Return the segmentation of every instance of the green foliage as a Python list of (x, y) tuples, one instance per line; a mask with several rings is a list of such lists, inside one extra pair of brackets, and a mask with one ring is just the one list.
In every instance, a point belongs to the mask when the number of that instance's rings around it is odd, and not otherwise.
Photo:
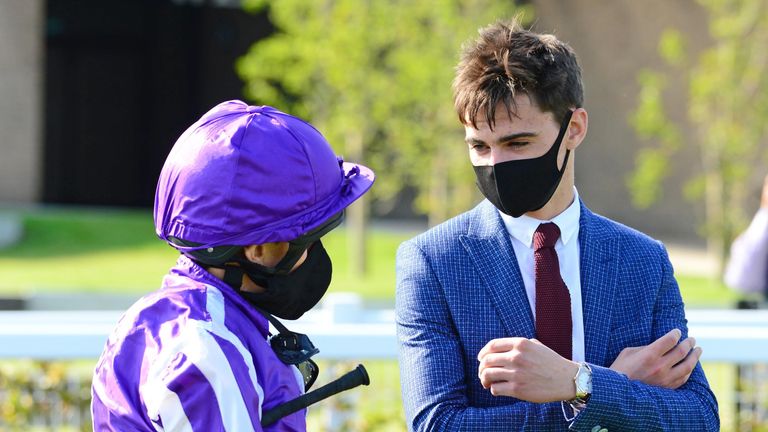
[(635, 169), (627, 181), (636, 205), (645, 208), (659, 198), (663, 180), (673, 167), (692, 162), (675, 157), (683, 142), (679, 130), (685, 126), (674, 124), (667, 115), (663, 95), (666, 78), (674, 74), (681, 75), (688, 83), (687, 107), (690, 126), (694, 133), (688, 145), (698, 147), (702, 169), (684, 185), (684, 195), (689, 199), (705, 201), (706, 221), (703, 232), (723, 260), (726, 256), (730, 243), (747, 221), (744, 211), (750, 184), (763, 178), (768, 159), (766, 119), (768, 115), (768, 56), (765, 48), (768, 44), (768, 4), (762, 0), (699, 0), (710, 15), (709, 30), (713, 44), (695, 59), (688, 59), (685, 40), (677, 30), (666, 30), (661, 37), (659, 51), (671, 68), (665, 73), (645, 70), (640, 73), (639, 80), (641, 86), (638, 105), (630, 120), (638, 135), (642, 138), (655, 141), (655, 146), (638, 151)]
[[(0, 364), (0, 425), (0, 431), (26, 432), (73, 431), (90, 431), (90, 379), (94, 361), (62, 362), (33, 362), (25, 360), (2, 360)], [(328, 410), (336, 398), (343, 396), (354, 404), (350, 424), (346, 431), (385, 432), (406, 432), (406, 428), (400, 393), (398, 364), (396, 360), (363, 361), (372, 379), (370, 387), (359, 387), (312, 406), (308, 412), (308, 431), (328, 431)], [(737, 378), (734, 365), (706, 362), (707, 355), (705, 350), (703, 366), (712, 389), (719, 400), (722, 431), (733, 430), (735, 397), (734, 390)], [(319, 387), (352, 368), (355, 364), (320, 361), (321, 376), (315, 386)], [(42, 425), (53, 401), (67, 399), (69, 416), (58, 416), (65, 423)], [(51, 382), (50, 371), (55, 371), (54, 376), (65, 376), (69, 386), (42, 384), (38, 382)], [(71, 414), (74, 407), (82, 411), (79, 419)], [(753, 425), (754, 430), (764, 430), (768, 425)], [(62, 378), (54, 378), (60, 384)], [(36, 392), (37, 398), (32, 396)]]
[[(91, 368), (83, 369), (82, 364), (23, 360), (25, 361), (0, 362), (0, 431), (27, 431), (31, 430), (48, 431), (75, 430), (86, 431), (91, 430), (90, 411), (90, 388)], [(80, 426), (75, 428), (70, 425)]]
[[(666, 80), (661, 74), (650, 71), (642, 71), (637, 78), (641, 89), (639, 96), (638, 108), (629, 119), (639, 136), (645, 139), (657, 138), (658, 142), (658, 147), (640, 149), (636, 157), (636, 169), (628, 177), (627, 182), (634, 205), (639, 208), (646, 208), (653, 204), (662, 194), (662, 181), (669, 171), (669, 159), (680, 146), (681, 135), (677, 127), (669, 122), (665, 115), (663, 107), (663, 93), (666, 86)], [(669, 48), (671, 58), (676, 49)], [(671, 40), (676, 39), (671, 36), (666, 37)], [(678, 47), (679, 43), (669, 44)]]
[(685, 41), (679, 32), (671, 29), (666, 29), (661, 36), (659, 46), (659, 51), (662, 57), (669, 63), (674, 65), (678, 65), (682, 63), (686, 60), (686, 53), (687, 49)]
[[(314, 431), (332, 430), (378, 432), (406, 432), (406, 428), (400, 388), (398, 362), (392, 358), (387, 360), (362, 360), (368, 372), (371, 382), (369, 386), (362, 386), (337, 395), (310, 407), (308, 411), (307, 430)], [(354, 368), (358, 363), (319, 361), (320, 376), (315, 386), (319, 387)], [(338, 426), (338, 418), (345, 420), (342, 427), (330, 428), (332, 411)]]
[(669, 164), (668, 159), (660, 149), (652, 149), (646, 148), (639, 151), (636, 157), (636, 164), (637, 168), (628, 180), (627, 183), (632, 193), (632, 200), (636, 207), (641, 208), (648, 208), (661, 194), (661, 184), (660, 180), (667, 174)]
[(323, 132), (338, 152), (371, 166), (381, 177), (371, 192), (383, 204), (409, 185), (417, 190), (417, 210), (430, 213), (432, 223), (439, 221), (467, 207), (476, 196), (458, 121), (452, 107), (451, 83), (461, 44), (474, 35), (478, 27), (512, 16), (516, 9), (513, 3), (488, 0), (443, 0), (431, 2), (415, 2), (407, 0), (321, 0), (317, 1), (287, 0), (272, 2), (252, 0), (243, 3), (247, 11), (266, 7), (277, 32), (269, 38), (256, 42), (237, 63), (237, 70), (246, 83), (246, 96), (258, 103), (270, 104), (307, 118)]

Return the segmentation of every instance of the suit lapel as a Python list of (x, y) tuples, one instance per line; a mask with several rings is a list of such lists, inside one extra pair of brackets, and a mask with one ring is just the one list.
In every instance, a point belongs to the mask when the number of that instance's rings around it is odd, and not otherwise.
[(467, 235), (461, 236), (460, 240), (476, 268), (498, 313), (509, 336), (531, 338), (535, 337), (535, 329), (532, 314), (519, 268), (507, 231), (495, 207), (486, 200), (475, 209), (475, 215), (470, 224)]
[(579, 238), (582, 303), (585, 334), (585, 351), (586, 361), (598, 365), (605, 365), (605, 359), (610, 332), (613, 303), (617, 281), (617, 272), (618, 266), (615, 261), (619, 252), (619, 243), (616, 237), (610, 235), (608, 225), (593, 214), (582, 204), (581, 209)]
[[(477, 270), (509, 336), (535, 338), (535, 325), (517, 261), (506, 229), (495, 207), (485, 200), (477, 207), (467, 234), (459, 238)], [(610, 331), (611, 319), (617, 280), (618, 267), (615, 262), (619, 252), (619, 240), (610, 234), (608, 226), (581, 204), (581, 211), (579, 236), (582, 303), (585, 334), (585, 351), (586, 361), (599, 365), (604, 365)]]

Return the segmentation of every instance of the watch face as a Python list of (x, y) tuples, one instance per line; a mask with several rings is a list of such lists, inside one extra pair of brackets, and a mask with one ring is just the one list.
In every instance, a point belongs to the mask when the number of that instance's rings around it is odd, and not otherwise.
[(588, 373), (580, 373), (577, 379), (579, 389), (586, 391), (591, 382), (591, 378)]
[(577, 396), (581, 398), (588, 398), (592, 390), (591, 379), (591, 371), (587, 366), (583, 366), (579, 371), (576, 377), (575, 382), (577, 389)]

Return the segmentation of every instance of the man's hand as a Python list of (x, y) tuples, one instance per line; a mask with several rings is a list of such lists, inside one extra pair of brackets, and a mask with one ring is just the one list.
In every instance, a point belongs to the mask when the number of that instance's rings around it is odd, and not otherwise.
[(522, 400), (539, 403), (574, 399), (576, 392), (573, 378), (578, 370), (579, 364), (564, 358), (537, 340), (524, 338), (502, 338), (492, 340), (479, 352), (478, 359), (480, 363), (478, 375), (484, 388), (489, 389), (494, 396), (511, 396)]
[(764, 178), (764, 183), (762, 191), (761, 200), (761, 207), (764, 208), (768, 208), (768, 175)]
[(647, 384), (671, 389), (675, 389), (686, 383), (697, 363), (702, 353), (702, 349), (695, 346), (695, 338), (688, 338), (678, 344), (681, 334), (680, 330), (675, 328), (649, 345), (640, 347), (629, 347), (624, 349), (610, 367), (610, 369), (624, 374), (631, 379), (640, 381)]

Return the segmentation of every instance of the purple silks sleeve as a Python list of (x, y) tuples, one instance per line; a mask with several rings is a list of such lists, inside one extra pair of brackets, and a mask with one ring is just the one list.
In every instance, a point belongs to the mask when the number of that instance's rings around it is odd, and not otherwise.
[(306, 431), (306, 409), (288, 416), (262, 430), (260, 423), (261, 412), (303, 394), (303, 384), (294, 367), (283, 364), (275, 355), (266, 340), (268, 325), (265, 318), (253, 310), (238, 294), (182, 255), (177, 265), (164, 280), (162, 289), (141, 299), (126, 312), (110, 336), (95, 370), (92, 388), (92, 408), (94, 431), (151, 431), (166, 430), (205, 431), (217, 430), (224, 431), (255, 430)]

